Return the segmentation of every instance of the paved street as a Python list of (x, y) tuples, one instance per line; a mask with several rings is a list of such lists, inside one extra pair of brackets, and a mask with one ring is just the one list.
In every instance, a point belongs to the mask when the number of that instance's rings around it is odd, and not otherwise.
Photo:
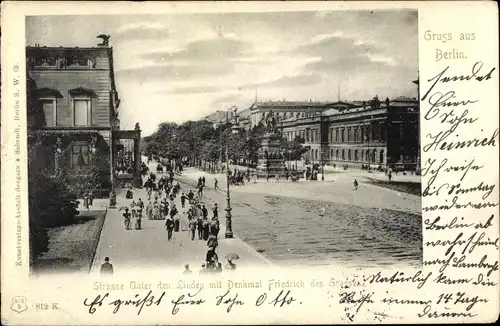
[[(278, 184), (271, 180), (230, 187), (233, 211), (233, 230), (239, 237), (278, 265), (347, 264), (358, 267), (401, 264), (419, 266), (422, 259), (420, 197), (399, 192), (371, 185), (362, 185), (358, 191), (354, 191), (345, 173), (334, 182), (308, 181), (293, 183), (282, 180)], [(205, 195), (225, 207), (225, 176), (215, 174), (223, 191), (214, 191), (213, 187), (204, 191)], [(199, 176), (206, 175), (207, 184), (211, 186), (214, 176), (189, 167), (179, 179), (194, 185)]]
[[(421, 233), (420, 197), (362, 183), (358, 191), (353, 191), (351, 175), (339, 172), (334, 181), (301, 181), (295, 184), (285, 180), (279, 182), (260, 180), (254, 183), (231, 187), (234, 239), (221, 239), (218, 251), (219, 258), (230, 252), (237, 252), (242, 258), (238, 263), (239, 267), (261, 265), (300, 265), (345, 264), (358, 267), (392, 265), (400, 263), (418, 266), (422, 258)], [(92, 269), (95, 273), (106, 255), (118, 270), (122, 267), (141, 269), (151, 265), (183, 268), (183, 264), (190, 263), (192, 271), (197, 271), (204, 260), (206, 249), (205, 241), (189, 240), (187, 231), (174, 233), (174, 240), (170, 243), (166, 240), (165, 221), (143, 219), (143, 229), (126, 231), (124, 227), (121, 206), (130, 204), (132, 200), (125, 199), (125, 189), (117, 194), (117, 209), (108, 211)], [(218, 202), (222, 238), (225, 230), (226, 184), (225, 174), (213, 175), (188, 167), (181, 176), (174, 176), (186, 193), (196, 185), (197, 178), (204, 175), (207, 179), (204, 193), (208, 209)], [(142, 198), (147, 205), (145, 189), (135, 189), (134, 199)], [(213, 180), (217, 176), (221, 190), (213, 190)], [(183, 215), (179, 197), (175, 203)], [(150, 164), (150, 170), (154, 171), (156, 164)]]
[[(281, 178), (278, 184), (275, 179), (266, 180), (262, 179), (257, 180), (251, 179), (250, 183), (247, 183), (243, 186), (235, 186), (231, 187), (231, 192), (238, 196), (241, 194), (261, 194), (292, 197), (306, 199), (326, 201), (342, 204), (371, 208), (389, 209), (421, 214), (421, 197), (403, 192), (396, 191), (367, 183), (363, 183), (366, 179), (362, 171), (353, 170), (348, 172), (331, 173), (325, 176), (325, 181), (317, 181), (299, 180), (296, 184)], [(193, 168), (187, 168), (183, 174), (183, 176), (195, 179), (205, 175), (208, 186), (213, 188), (215, 178), (217, 178), (219, 187), (225, 192), (226, 186), (226, 178), (225, 174), (212, 174)], [(355, 177), (360, 183), (360, 188), (356, 191), (353, 190), (353, 183)], [(380, 178), (380, 176), (374, 173), (366, 174), (374, 178)]]
[[(189, 264), (194, 272), (198, 271), (205, 258), (207, 249), (206, 242), (202, 240), (190, 241), (187, 231), (174, 232), (173, 241), (168, 243), (167, 239), (164, 220), (150, 220), (142, 218), (142, 230), (126, 230), (124, 226), (123, 212), (118, 209), (125, 205), (130, 206), (132, 200), (125, 198), (126, 189), (122, 189), (117, 195), (117, 209), (109, 209), (102, 232), (91, 272), (97, 273), (105, 257), (109, 257), (117, 273), (123, 268), (139, 270), (152, 266), (157, 267), (178, 267), (181, 272), (185, 263)], [(241, 258), (237, 263), (238, 269), (247, 266), (270, 266), (269, 261), (239, 239), (224, 239), (225, 228), (222, 207), (221, 208), (221, 230), (219, 234), (219, 246), (217, 251), (221, 262), (227, 253), (235, 251)], [(134, 200), (140, 198), (147, 204), (145, 189), (134, 189)], [(180, 198), (176, 198), (176, 204), (183, 218), (188, 219), (182, 215), (184, 211), (181, 207)], [(183, 184), (182, 192), (190, 191)], [(132, 227), (136, 221), (132, 219)], [(101, 206), (101, 202), (94, 206)]]

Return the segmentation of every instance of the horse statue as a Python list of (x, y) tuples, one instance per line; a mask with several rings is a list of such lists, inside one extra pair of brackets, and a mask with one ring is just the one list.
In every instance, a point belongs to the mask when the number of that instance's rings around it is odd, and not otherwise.
[(265, 122), (266, 122), (266, 132), (272, 134), (277, 132), (277, 130), (276, 126), (277, 122), (273, 112), (272, 111), (270, 109), (266, 116)]

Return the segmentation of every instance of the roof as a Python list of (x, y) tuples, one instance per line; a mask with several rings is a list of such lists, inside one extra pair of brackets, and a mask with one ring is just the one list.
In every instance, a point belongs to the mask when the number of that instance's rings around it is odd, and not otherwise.
[(252, 105), (252, 107), (322, 107), (329, 103), (330, 102), (308, 101), (288, 101), (282, 100), (284, 101), (275, 101), (257, 102)]

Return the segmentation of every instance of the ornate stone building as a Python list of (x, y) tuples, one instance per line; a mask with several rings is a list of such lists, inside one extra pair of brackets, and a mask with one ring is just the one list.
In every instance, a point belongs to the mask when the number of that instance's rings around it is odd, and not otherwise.
[(370, 101), (353, 103), (345, 102), (330, 103), (325, 105), (326, 110), (319, 116), (293, 118), (282, 121), (281, 130), (287, 139), (292, 140), (297, 136), (303, 138), (308, 151), (304, 156), (305, 164), (322, 163), (329, 165), (356, 167), (369, 165), (373, 167), (384, 166), (390, 166), (395, 169), (416, 170), (419, 150), (419, 131), (418, 127), (419, 111), (419, 104), (416, 99), (398, 98), (381, 102), (376, 97)]
[(275, 114), (277, 121), (281, 121), (293, 118), (297, 119), (321, 115), (322, 112), (327, 109), (325, 102), (309, 101), (288, 101), (284, 100), (281, 101), (254, 102), (249, 109), (250, 110), (249, 123), (250, 128), (252, 128), (259, 124), (265, 116), (270, 110)]
[[(103, 42), (96, 47), (87, 48), (71, 47), (45, 47), (35, 46), (26, 48), (27, 68), (28, 78), (30, 85), (28, 98), (32, 99), (28, 106), (28, 119), (32, 121), (28, 130), (30, 144), (39, 143), (41, 149), (37, 159), (41, 161), (39, 165), (50, 174), (56, 175), (63, 172), (76, 182), (81, 182), (82, 178), (98, 171), (100, 181), (99, 192), (104, 197), (114, 186), (114, 147), (119, 138), (140, 138), (140, 130), (130, 131), (120, 131), (118, 112), (120, 101), (115, 83), (113, 65), (113, 49), (108, 44), (109, 36), (104, 36)], [(135, 168), (140, 167), (139, 147), (137, 142)]]

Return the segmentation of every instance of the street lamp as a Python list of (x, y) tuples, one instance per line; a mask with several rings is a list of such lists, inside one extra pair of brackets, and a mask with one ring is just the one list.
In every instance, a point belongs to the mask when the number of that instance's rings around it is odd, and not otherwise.
[[(227, 169), (226, 174), (226, 209), (225, 207), (226, 213), (226, 226), (225, 237), (226, 239), (233, 238), (232, 223), (232, 217), (231, 210), (232, 212), (231, 204), (230, 199), (231, 201), (230, 194), (230, 182), (229, 157), (228, 153), (229, 149), (229, 134), (228, 134), (226, 142), (226, 165)], [(234, 128), (231, 128), (233, 134), (239, 133), (238, 132), (238, 130)], [(221, 133), (221, 137), (222, 139), (222, 135)]]

